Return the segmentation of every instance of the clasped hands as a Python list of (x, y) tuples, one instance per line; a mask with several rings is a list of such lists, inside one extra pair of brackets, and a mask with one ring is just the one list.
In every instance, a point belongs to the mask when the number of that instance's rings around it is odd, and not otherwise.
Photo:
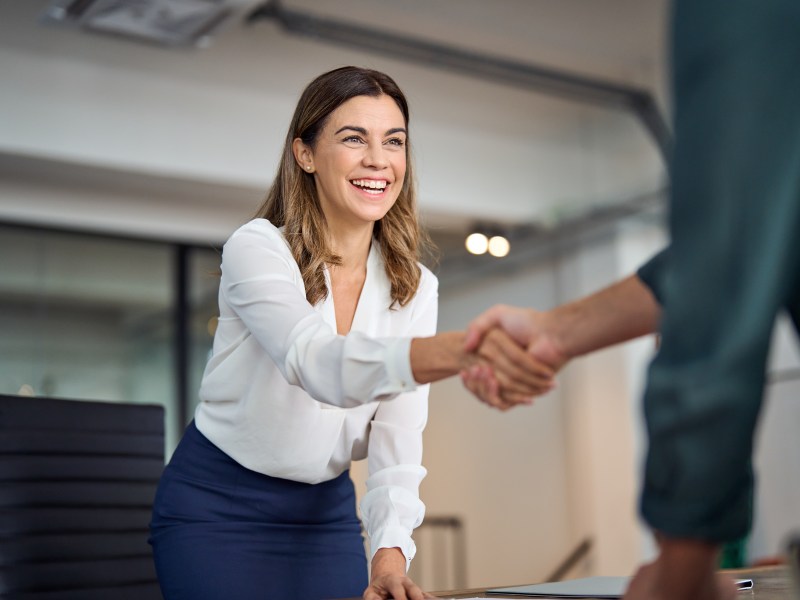
[(470, 323), (465, 336), (464, 349), (468, 352), (466, 363), (460, 372), (463, 385), (480, 400), (491, 406), (504, 411), (520, 404), (531, 404), (534, 398), (555, 388), (555, 375), (568, 358), (560, 347), (548, 320), (548, 314), (530, 309), (498, 305), (488, 310)]

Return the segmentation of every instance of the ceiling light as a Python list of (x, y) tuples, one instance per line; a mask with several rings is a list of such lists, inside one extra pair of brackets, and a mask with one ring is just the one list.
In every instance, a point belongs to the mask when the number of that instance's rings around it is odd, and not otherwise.
[(237, 10), (251, 4), (253, 0), (50, 0), (50, 4), (40, 19), (42, 23), (76, 26), (89, 31), (122, 36), (168, 46), (200, 46), (207, 45), (213, 34), (217, 33), (223, 25), (229, 23)]
[(466, 239), (465, 245), (467, 250), (472, 254), (479, 255), (486, 253), (489, 246), (489, 241), (486, 235), (477, 232), (469, 235)]
[(492, 236), (488, 241), (488, 250), (491, 255), (497, 257), (504, 257), (510, 252), (510, 244), (507, 238), (500, 235)]

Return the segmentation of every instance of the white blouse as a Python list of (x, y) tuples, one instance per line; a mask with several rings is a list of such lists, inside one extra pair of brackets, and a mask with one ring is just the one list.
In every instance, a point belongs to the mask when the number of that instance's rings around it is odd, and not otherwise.
[(255, 219), (235, 231), (223, 248), (219, 297), (220, 316), (210, 359), (203, 376), (195, 418), (196, 426), (210, 441), (246, 468), (276, 477), (309, 483), (331, 480), (349, 468), (351, 461), (368, 457), (367, 492), (361, 502), (362, 521), (369, 537), (372, 555), (382, 547), (400, 547), (409, 563), (416, 550), (410, 533), (421, 523), (425, 512), (417, 490), (427, 471), (421, 466), (422, 434), (427, 418), (428, 385), (418, 386), (413, 378), (410, 363), (410, 339), (435, 334), (438, 305), (438, 280), (424, 265), (417, 295), (404, 307), (390, 310), (390, 287), (379, 247), (374, 243), (368, 257), (366, 278), (349, 335), (338, 336), (329, 276), (326, 271), (329, 295), (314, 307), (307, 302), (301, 273), (280, 230), (264, 219)]

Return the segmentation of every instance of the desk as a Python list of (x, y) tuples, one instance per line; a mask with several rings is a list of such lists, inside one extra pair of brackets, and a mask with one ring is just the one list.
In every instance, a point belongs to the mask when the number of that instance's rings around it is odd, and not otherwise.
[[(735, 578), (748, 578), (754, 580), (754, 589), (740, 592), (737, 597), (743, 600), (798, 600), (792, 590), (790, 574), (786, 567), (762, 567), (764, 568), (734, 570), (726, 571)], [(484, 598), (505, 599), (514, 598), (518, 600), (523, 600), (525, 596), (485, 595), (486, 588), (477, 588), (479, 589), (436, 592), (435, 596), (443, 598)], [(508, 584), (499, 584), (495, 586), (491, 586), (487, 589), (497, 587), (508, 587)]]

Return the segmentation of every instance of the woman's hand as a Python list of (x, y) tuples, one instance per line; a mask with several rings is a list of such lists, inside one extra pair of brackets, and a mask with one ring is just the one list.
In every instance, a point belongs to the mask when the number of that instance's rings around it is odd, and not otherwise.
[(472, 375), (483, 375), (474, 385), (477, 394), (485, 402), (498, 408), (505, 409), (520, 403), (530, 403), (534, 397), (550, 391), (554, 385), (555, 369), (522, 346), (500, 327), (494, 327), (485, 332), (475, 344), (475, 350), (467, 348), (465, 343), (466, 335), (462, 332), (447, 332), (424, 338), (414, 338), (411, 343), (410, 354), (412, 372), (417, 383), (430, 383), (461, 373), (463, 379)]
[(363, 600), (422, 600), (434, 597), (425, 592), (406, 575), (406, 560), (399, 548), (380, 548), (372, 559), (370, 584), (363, 593)]
[(400, 600), (422, 600), (435, 597), (421, 590), (407, 575), (384, 575), (376, 578), (374, 576), (369, 586), (365, 591), (363, 595), (363, 600), (385, 600), (389, 599)]
[(491, 329), (481, 337), (480, 344), (474, 349), (475, 364), (461, 371), (461, 376), (465, 386), (486, 403), (501, 410), (506, 410), (518, 404), (531, 404), (535, 397), (551, 391), (555, 386), (554, 378), (556, 369), (539, 357), (528, 351), (502, 329), (496, 327)]
[[(502, 410), (506, 410), (518, 404), (530, 404), (533, 397), (547, 392), (555, 387), (554, 375), (569, 358), (556, 340), (553, 313), (498, 305), (487, 311), (471, 322), (466, 335), (465, 349), (483, 358), (482, 364), (463, 370), (461, 376), (464, 386), (484, 403)], [(520, 369), (529, 371), (529, 379), (519, 373)], [(528, 390), (520, 389), (520, 382), (530, 385)], [(498, 337), (498, 333), (503, 333), (510, 337)], [(497, 351), (497, 343), (501, 344), (501, 350)], [(510, 363), (512, 368), (504, 368)]]

